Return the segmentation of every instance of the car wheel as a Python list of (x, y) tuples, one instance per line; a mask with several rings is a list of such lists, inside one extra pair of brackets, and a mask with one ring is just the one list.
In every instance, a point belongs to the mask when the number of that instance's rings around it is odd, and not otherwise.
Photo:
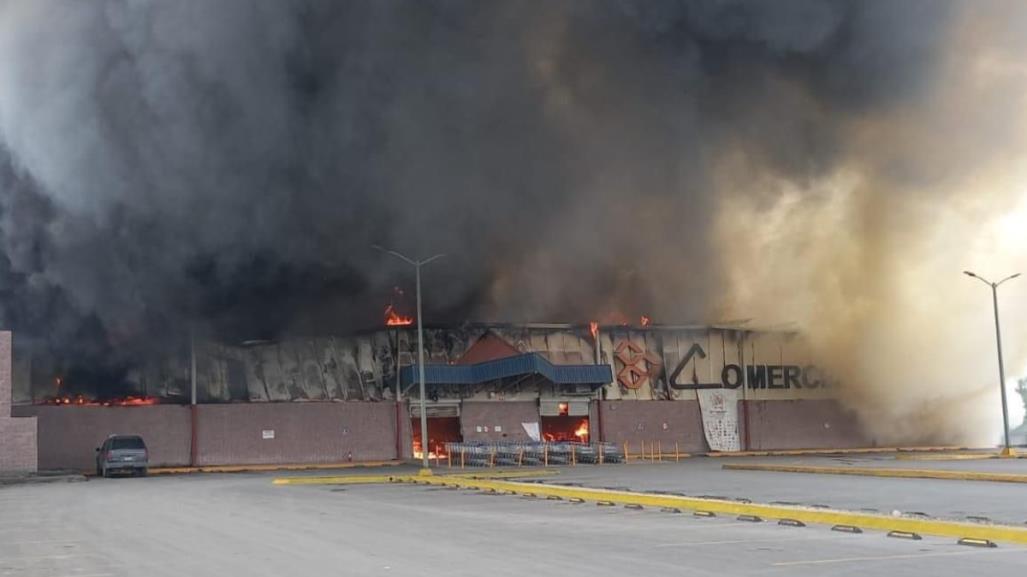
[(142, 477), (146, 477), (148, 474), (148, 469), (146, 468), (141, 468), (137, 470), (137, 472), (138, 476)]

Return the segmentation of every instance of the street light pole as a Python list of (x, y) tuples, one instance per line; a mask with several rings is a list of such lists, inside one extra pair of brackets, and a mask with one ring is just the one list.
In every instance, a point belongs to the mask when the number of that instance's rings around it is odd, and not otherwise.
[(421, 435), (422, 463), (422, 471), (430, 471), (430, 467), (428, 455), (428, 443), (426, 403), (423, 332), (421, 286), (421, 266), (445, 256), (444, 254), (438, 254), (424, 260), (414, 260), (395, 251), (389, 250), (377, 245), (371, 245), (376, 249), (391, 255), (415, 267), (416, 287), (418, 346), (418, 366), (420, 407), (419, 411)]
[(994, 311), (999, 370), (1003, 423), (1004, 445), (1002, 452), (1003, 456), (1012, 456), (1013, 452), (1010, 445), (1008, 415), (1005, 385), (1004, 364), (1003, 360), (997, 291), (998, 287), (1004, 283), (1020, 276), (1020, 273), (1013, 274), (996, 283), (989, 281), (970, 271), (963, 271), (966, 275), (979, 280), (983, 282), (991, 288), (993, 295), (993, 303)]

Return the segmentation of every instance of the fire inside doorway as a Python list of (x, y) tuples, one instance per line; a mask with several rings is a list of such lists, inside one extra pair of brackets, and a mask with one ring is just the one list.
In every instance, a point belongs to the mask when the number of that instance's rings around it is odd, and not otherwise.
[(547, 441), (568, 441), (589, 442), (589, 414), (587, 401), (557, 401), (553, 402), (543, 401), (540, 404), (540, 419), (542, 437)]
[[(428, 458), (441, 458), (447, 454), (446, 443), (461, 442), (462, 438), (460, 423), (460, 418), (456, 416), (450, 417), (435, 417), (428, 415)], [(421, 436), (421, 424), (419, 418), (411, 418), (413, 455), (417, 459), (423, 458)]]

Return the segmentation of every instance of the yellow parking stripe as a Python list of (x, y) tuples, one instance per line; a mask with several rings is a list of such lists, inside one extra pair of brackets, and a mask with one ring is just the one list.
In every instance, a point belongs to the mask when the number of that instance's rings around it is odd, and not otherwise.
[[(751, 515), (769, 519), (791, 519), (809, 524), (844, 525), (883, 531), (904, 531), (927, 535), (967, 538), (1027, 544), (1027, 527), (971, 523), (919, 518), (910, 518), (826, 509), (762, 504), (658, 494), (639, 493), (624, 491), (489, 479), (476, 479), (452, 476), (407, 476), (380, 477), (388, 480), (383, 482), (405, 482), (429, 485), (488, 490), (505, 494), (532, 494), (538, 497), (558, 496), (564, 499), (639, 505), (657, 508), (668, 507), (735, 515)], [(312, 484), (315, 477), (275, 479), (276, 484)], [(373, 482), (370, 477), (362, 477), (363, 482)], [(355, 476), (338, 479), (362, 478)]]

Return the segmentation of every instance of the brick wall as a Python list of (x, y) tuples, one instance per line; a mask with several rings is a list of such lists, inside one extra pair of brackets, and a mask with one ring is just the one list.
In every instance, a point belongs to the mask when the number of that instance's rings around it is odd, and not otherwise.
[(874, 442), (864, 434), (854, 414), (846, 410), (833, 400), (779, 400), (775, 401), (740, 401), (738, 411), (744, 434), (746, 405), (748, 409), (749, 445), (750, 450), (841, 448), (872, 447)]
[[(394, 459), (396, 455), (396, 407), (395, 403), (343, 402), (201, 405), (198, 410), (199, 464), (321, 463)], [(139, 434), (147, 441), (153, 465), (188, 465), (190, 436), (190, 407), (164, 405), (149, 407), (90, 407), (16, 406), (14, 412), (31, 418), (0, 418), (0, 469), (34, 470), (37, 464), (36, 435), (38, 418), (38, 467), (44, 469), (92, 470), (95, 447), (110, 434)], [(750, 449), (838, 448), (873, 446), (861, 433), (854, 416), (832, 401), (803, 400), (799, 401), (748, 401)], [(697, 401), (605, 401), (593, 404), (591, 414), (592, 428), (598, 427), (597, 409), (601, 408), (604, 439), (621, 445), (626, 442), (634, 454), (643, 442), (659, 441), (665, 453), (673, 451), (675, 441), (682, 452), (707, 452)], [(511, 402), (466, 401), (461, 409), (464, 440), (527, 440), (520, 423), (539, 420), (535, 401)], [(404, 458), (410, 458), (410, 422), (408, 408), (403, 402), (400, 412), (400, 447)], [(264, 439), (262, 432), (274, 430), (274, 439)], [(744, 429), (744, 405), (739, 407), (739, 417)], [(487, 425), (490, 431), (478, 433), (474, 427)]]
[[(531, 440), (521, 424), (527, 422), (539, 422), (539, 409), (536, 401), (463, 401), (461, 409), (461, 433), (464, 441), (526, 441)], [(480, 432), (476, 428), (480, 426), (488, 430)], [(496, 426), (501, 427), (500, 431), (495, 431)]]
[(95, 450), (110, 434), (129, 434), (141, 436), (146, 444), (152, 466), (180, 466), (189, 464), (190, 434), (189, 407), (174, 405), (131, 407), (98, 407), (48, 406), (20, 406), (15, 409), (19, 414), (36, 414), (39, 425), (39, 467), (46, 470), (65, 469), (89, 471), (95, 468)]
[[(198, 463), (202, 465), (345, 462), (351, 457), (354, 461), (395, 459), (396, 453), (396, 408), (394, 403), (291, 403), (200, 405), (198, 409)], [(39, 426), (38, 462), (41, 469), (93, 470), (95, 449), (109, 434), (137, 434), (145, 439), (153, 466), (184, 466), (190, 464), (190, 406), (159, 405), (146, 407), (97, 407), (17, 406), (14, 411), (22, 415), (37, 415)], [(401, 449), (408, 458), (410, 450), (410, 419), (401, 419)], [(262, 439), (264, 430), (275, 430), (274, 439)], [(22, 421), (36, 425), (34, 419), (11, 419), (15, 423)], [(407, 415), (405, 404), (399, 414)], [(36, 453), (34, 444), (31, 453), (34, 460)]]
[[(394, 403), (354, 402), (337, 403), (325, 402), (305, 403), (262, 403), (200, 406), (198, 424), (198, 457), (200, 465), (235, 464), (336, 463), (345, 461), (390, 460), (395, 458), (396, 411)], [(263, 431), (274, 431), (274, 438), (264, 438)]]
[(602, 440), (620, 445), (628, 443), (629, 451), (636, 453), (644, 442), (647, 446), (657, 440), (664, 452), (674, 452), (676, 442), (681, 452), (703, 452), (708, 451), (703, 432), (698, 401), (602, 401), (598, 404), (601, 411)]
[(2, 331), (0, 335), (0, 471), (34, 472), (38, 469), (37, 456), (37, 423), (34, 417), (12, 417), (12, 332)]

